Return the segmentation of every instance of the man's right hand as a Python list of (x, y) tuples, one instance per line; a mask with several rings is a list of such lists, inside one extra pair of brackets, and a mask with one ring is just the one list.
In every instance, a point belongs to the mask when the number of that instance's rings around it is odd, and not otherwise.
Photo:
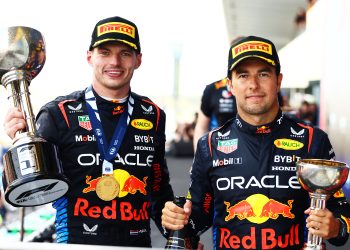
[(172, 230), (178, 230), (183, 228), (188, 222), (189, 217), (191, 213), (192, 208), (192, 204), (191, 201), (187, 200), (184, 206), (184, 208), (181, 208), (176, 205), (172, 202), (166, 202), (164, 207), (162, 211), (162, 225), (166, 228)]
[(14, 138), (17, 131), (26, 129), (26, 122), (24, 118), (23, 114), (19, 108), (15, 107), (11, 107), (8, 111), (5, 117), (4, 122), (4, 129), (7, 135), (12, 139)]

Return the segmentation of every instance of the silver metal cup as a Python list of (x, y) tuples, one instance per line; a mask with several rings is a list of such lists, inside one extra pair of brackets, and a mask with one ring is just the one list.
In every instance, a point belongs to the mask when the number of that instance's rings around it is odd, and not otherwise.
[(29, 95), (29, 86), (33, 78), (37, 76), (44, 65), (46, 58), (45, 43), (42, 34), (38, 31), (32, 28), (21, 26), (16, 26), (0, 30), (0, 72), (1, 84), (7, 89), (9, 102), (15, 107), (19, 107), (22, 111), (27, 124), (27, 129), (16, 133), (13, 144), (3, 158), (4, 166), (3, 182), (5, 193), (5, 198), (11, 205), (19, 207), (34, 206), (45, 204), (55, 200), (62, 196), (68, 191), (69, 185), (67, 178), (63, 175), (62, 170), (61, 162), (58, 156), (58, 151), (56, 146), (40, 137), (36, 136), (35, 120)]
[[(349, 170), (349, 166), (345, 163), (337, 161), (328, 160), (320, 159), (303, 159), (296, 162), (297, 169), (297, 173), (298, 179), (302, 187), (309, 192), (311, 200), (310, 209), (322, 209), (326, 207), (326, 203), (327, 199), (342, 187), (345, 183), (348, 177)], [(307, 242), (303, 248), (309, 250), (314, 249), (322, 249), (322, 238), (318, 236), (314, 235), (309, 232)]]

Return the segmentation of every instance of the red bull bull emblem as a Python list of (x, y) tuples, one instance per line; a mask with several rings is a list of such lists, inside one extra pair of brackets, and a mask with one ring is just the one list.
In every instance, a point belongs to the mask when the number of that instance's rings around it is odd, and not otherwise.
[(229, 214), (225, 217), (225, 221), (228, 221), (232, 219), (233, 219), (236, 215), (238, 219), (241, 220), (245, 219), (249, 217), (255, 216), (255, 213), (253, 212), (253, 208), (247, 201), (243, 200), (234, 205), (230, 206), (230, 203), (225, 201), (224, 203), (226, 206), (226, 210), (228, 213)]
[(90, 179), (93, 177), (91, 176), (86, 176), (86, 181), (85, 181), (88, 186), (89, 187), (87, 187), (83, 189), (83, 193), (88, 193), (92, 191), (96, 191), (96, 187), (97, 183), (101, 177), (99, 177), (95, 179)]
[(112, 115), (116, 115), (120, 114), (124, 112), (124, 106), (120, 105), (116, 106), (113, 110)]
[(270, 199), (263, 195), (259, 194), (249, 196), (246, 200), (243, 200), (231, 206), (230, 202), (224, 201), (224, 203), (226, 206), (227, 216), (225, 217), (225, 221), (232, 220), (235, 216), (240, 220), (247, 219), (254, 223), (260, 224), (270, 219), (276, 219), (280, 216), (291, 219), (295, 218), (295, 215), (291, 212), (293, 200), (288, 200), (288, 205), (284, 204), (273, 199)]
[(256, 131), (257, 134), (266, 134), (271, 132), (271, 128), (267, 126), (260, 126), (262, 127), (258, 127)]
[(268, 217), (272, 219), (277, 219), (279, 216), (280, 215), (284, 217), (292, 219), (296, 217), (295, 216), (292, 212), (291, 214), (292, 204), (293, 200), (288, 200), (288, 205), (286, 205), (277, 201), (273, 199), (271, 199), (264, 205), (261, 215), (260, 213), (260, 217)]
[(143, 179), (143, 181), (139, 180), (138, 178), (133, 175), (131, 175), (125, 182), (124, 186), (122, 190), (122, 191), (134, 194), (138, 191), (143, 194), (146, 195), (146, 190), (145, 188), (147, 184), (146, 181), (148, 177), (146, 175)]
[(340, 189), (334, 193), (333, 196), (336, 198), (340, 198), (345, 197), (345, 195), (342, 189)]

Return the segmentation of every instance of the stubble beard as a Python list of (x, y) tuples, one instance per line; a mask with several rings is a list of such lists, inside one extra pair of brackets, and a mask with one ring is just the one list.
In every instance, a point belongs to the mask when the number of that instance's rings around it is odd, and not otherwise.
[(249, 105), (251, 106), (246, 105), (242, 105), (241, 107), (243, 111), (249, 115), (261, 115), (265, 114), (270, 110), (272, 105), (270, 105), (266, 104), (262, 106), (256, 105)]

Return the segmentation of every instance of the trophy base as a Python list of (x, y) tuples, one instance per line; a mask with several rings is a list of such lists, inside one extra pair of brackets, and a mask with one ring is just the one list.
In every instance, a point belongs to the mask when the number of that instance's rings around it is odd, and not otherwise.
[(64, 195), (68, 190), (69, 186), (65, 180), (56, 179), (52, 177), (46, 176), (35, 176), (13, 183), (6, 188), (5, 195), (5, 200), (13, 206), (18, 207), (30, 207), (42, 205), (49, 203), (56, 200)]
[(40, 138), (26, 138), (18, 140), (3, 157), (4, 167), (3, 183), (6, 201), (13, 206), (18, 207), (22, 207), (37, 206), (49, 203), (63, 196), (69, 190), (69, 183), (67, 178), (62, 173), (61, 163), (57, 155), (57, 150), (56, 146)]

